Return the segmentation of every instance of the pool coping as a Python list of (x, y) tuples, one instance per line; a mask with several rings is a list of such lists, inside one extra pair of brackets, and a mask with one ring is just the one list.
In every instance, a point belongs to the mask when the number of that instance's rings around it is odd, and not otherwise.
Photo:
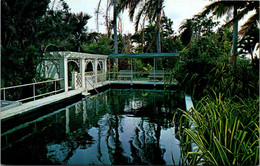
[[(186, 111), (192, 111), (190, 110), (194, 108), (194, 106), (191, 96), (187, 95), (185, 95), (185, 101), (186, 107)], [(196, 151), (201, 152), (201, 151), (195, 142), (191, 143), (191, 151), (194, 152)], [(193, 124), (190, 120), (189, 122), (191, 131), (192, 130), (196, 129), (195, 128), (194, 122)], [(202, 165), (200, 162), (198, 165)]]
[[(192, 101), (191, 96), (187, 95), (185, 95), (185, 101), (186, 107), (186, 111), (190, 111), (193, 107), (194, 108), (193, 102)], [(198, 148), (198, 147), (195, 143), (191, 143), (191, 148), (192, 152), (196, 151)], [(195, 127), (195, 125), (193, 123), (189, 122), (189, 123), (191, 126), (190, 130), (191, 129), (192, 131)]]

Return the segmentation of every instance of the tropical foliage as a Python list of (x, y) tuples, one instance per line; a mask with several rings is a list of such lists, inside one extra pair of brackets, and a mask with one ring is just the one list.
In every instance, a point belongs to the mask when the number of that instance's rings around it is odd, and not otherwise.
[(139, 21), (140, 23), (142, 16), (143, 18), (143, 25), (147, 19), (151, 25), (155, 20), (156, 24), (155, 28), (156, 32), (152, 41), (154, 41), (156, 37), (156, 44), (157, 52), (161, 52), (161, 45), (160, 34), (161, 16), (162, 16), (164, 0), (146, 0), (148, 1), (142, 0), (131, 0), (127, 1), (121, 0), (123, 1), (119, 1), (119, 7), (120, 11), (124, 11), (125, 9), (129, 9), (129, 16), (131, 21), (133, 21), (134, 16), (137, 9), (139, 9), (139, 10), (135, 18), (135, 31), (137, 31), (139, 26)]
[[(1, 28), (2, 32), (1, 45), (1, 83), (2, 87), (28, 83), (41, 79), (37, 72), (37, 64), (42, 60), (44, 51), (66, 50), (102, 54), (110, 54), (114, 52), (116, 44), (118, 47), (118, 53), (134, 53), (179, 52), (179, 58), (176, 64), (176, 60), (159, 62), (171, 71), (171, 76), (167, 78), (169, 83), (177, 81), (178, 88), (191, 95), (195, 102), (195, 107), (189, 111), (181, 111), (182, 115), (180, 121), (179, 136), (186, 152), (186, 158), (189, 164), (195, 165), (201, 163), (208, 165), (254, 165), (259, 164), (259, 127), (258, 123), (259, 119), (259, 57), (254, 53), (259, 47), (259, 1), (228, 1), (222, 0), (213, 2), (205, 8), (203, 12), (183, 21), (177, 34), (172, 28), (174, 21), (163, 14), (164, 0), (118, 0), (115, 6), (115, 1), (107, 0), (106, 19), (107, 35), (95, 32), (89, 33), (86, 25), (91, 16), (84, 13), (71, 13), (69, 6), (64, 0), (58, 0), (58, 8), (54, 9), (49, 0), (37, 1), (1, 0), (2, 11)], [(113, 5), (117, 8), (115, 16), (119, 16), (119, 13), (128, 9), (130, 18), (135, 24), (135, 34), (112, 34), (112, 27), (116, 25), (115, 19), (111, 20), (109, 16), (109, 11)], [(148, 60), (135, 60), (136, 68), (142, 70), (150, 70), (152, 62)], [(233, 18), (226, 20), (225, 25), (221, 27), (219, 22), (214, 21), (213, 16), (224, 17), (231, 14)], [(250, 12), (254, 12), (238, 30), (236, 30), (237, 23)], [(237, 58), (235, 69), (229, 61), (234, 54)], [(189, 146), (192, 142), (198, 146), (198, 151), (192, 151)], [(128, 61), (120, 61), (127, 65)], [(189, 129), (193, 123), (194, 128)], [(122, 69), (128, 69), (122, 65)], [(249, 54), (250, 59), (246, 58)], [(117, 44), (113, 43), (118, 40)], [(236, 52), (238, 46), (238, 54)]]
[(37, 78), (37, 74), (36, 70), (37, 66), (41, 60), (44, 51), (63, 50), (80, 51), (82, 42), (86, 41), (86, 27), (87, 21), (90, 17), (89, 15), (81, 13), (77, 14), (71, 13), (67, 4), (62, 0), (59, 1), (60, 9), (54, 10), (49, 5), (49, 0), (40, 2), (32, 1), (24, 1), (12, 0), (10, 1), (1, 1), (2, 11), (2, 22), (1, 26), (2, 32), (2, 41), (1, 45), (2, 59), (3, 62), (1, 67), (2, 71), (1, 78), (1, 86), (9, 86), (33, 82), (33, 79)]
[[(186, 47), (180, 53), (179, 61), (172, 71), (169, 81), (177, 81), (182, 89), (193, 97), (195, 106), (188, 111), (181, 110), (182, 114), (180, 121), (179, 134), (186, 158), (184, 159), (183, 163), (187, 162), (191, 165), (203, 164), (208, 165), (259, 165), (259, 74), (259, 59), (253, 53), (259, 44), (259, 37), (257, 37), (259, 31), (255, 14), (243, 25), (239, 33), (241, 36), (238, 46), (240, 50), (237, 60), (237, 65), (235, 69), (230, 63), (230, 52), (235, 43), (234, 40), (234, 34), (228, 26), (235, 20), (241, 19), (243, 15), (251, 11), (259, 12), (258, 2), (254, 1), (243, 1), (236, 3), (229, 1), (218, 1), (208, 5), (203, 13), (185, 21), (180, 28), (181, 32), (181, 40)], [(202, 17), (211, 12), (215, 15), (222, 16), (229, 11), (234, 9), (234, 4), (237, 10), (237, 14), (234, 18), (227, 22), (226, 26), (220, 28), (216, 31), (211, 30), (217, 25), (213, 22), (210, 24), (200, 24), (199, 29), (196, 29), (196, 18)], [(209, 31), (200, 35), (200, 29), (204, 29), (204, 25), (209, 25)], [(249, 54), (252, 60), (249, 60), (244, 56)], [(207, 22), (207, 18), (204, 18), (202, 22)], [(248, 32), (245, 27), (251, 28)]]
[(193, 143), (197, 144), (192, 148), (199, 147), (187, 153), (186, 159), (189, 159), (189, 165), (196, 165), (200, 164), (211, 165), (258, 165), (259, 163), (259, 100), (247, 99), (243, 99), (236, 97), (230, 98), (223, 100), (223, 95), (219, 94), (215, 94), (215, 98), (208, 96), (204, 97), (197, 105), (196, 107), (188, 111), (183, 111), (183, 114), (181, 118), (185, 118), (181, 125), (187, 124), (185, 128), (180, 130), (182, 142), (187, 146)]

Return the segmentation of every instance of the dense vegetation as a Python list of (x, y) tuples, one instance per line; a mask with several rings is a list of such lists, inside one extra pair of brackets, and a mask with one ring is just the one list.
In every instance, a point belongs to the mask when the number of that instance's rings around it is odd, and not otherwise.
[[(132, 21), (137, 10), (136, 29), (134, 35), (118, 34), (118, 53), (134, 53), (179, 52), (178, 62), (172, 61), (164, 63), (171, 72), (171, 76), (167, 78), (168, 82), (177, 81), (180, 89), (192, 96), (196, 107), (188, 112), (182, 110), (181, 122), (186, 128), (180, 128), (179, 133), (182, 143), (188, 144), (194, 141), (199, 147), (200, 151), (187, 153), (186, 158), (193, 165), (202, 162), (208, 165), (254, 165), (259, 164), (259, 147), (258, 143), (259, 137), (259, 59), (253, 52), (259, 45), (259, 2), (255, 1), (242, 1), (235, 4), (230, 1), (217, 1), (206, 7), (205, 11), (183, 22), (178, 33), (172, 29), (173, 21), (163, 14), (163, 0), (148, 0), (144, 4), (142, 0), (130, 1), (118, 1), (118, 13), (128, 9)], [(107, 35), (95, 32), (91, 33), (87, 32), (87, 22), (90, 18), (89, 14), (79, 13), (71, 13), (69, 7), (64, 0), (59, 0), (56, 9), (49, 0), (37, 1), (2, 0), (1, 5), (2, 22), (1, 27), (2, 32), (1, 41), (1, 57), (2, 61), (1, 70), (1, 87), (23, 84), (42, 80), (36, 69), (42, 58), (45, 51), (67, 50), (103, 54), (111, 54), (114, 50), (111, 28), (113, 24), (112, 20), (106, 19)], [(211, 12), (221, 18), (232, 11), (235, 5), (237, 10), (232, 19), (228, 17), (225, 26), (220, 26), (218, 22), (213, 21), (212, 16), (206, 16)], [(235, 25), (235, 21), (240, 19), (251, 10), (255, 12), (242, 27), (237, 35), (231, 25)], [(137, 68), (149, 67), (149, 60), (136, 60)], [(234, 52), (234, 36), (240, 36), (238, 43), (239, 53)], [(237, 59), (235, 65), (229, 63), (232, 56)], [(196, 125), (191, 131), (189, 121)], [(190, 152), (190, 147), (186, 146), (186, 150)], [(109, 8), (113, 1), (108, 2)], [(249, 59), (244, 55), (251, 55)], [(140, 30), (137, 25), (141, 26)]]
[[(181, 125), (179, 132), (180, 138), (186, 152), (184, 162), (188, 161), (190, 165), (196, 165), (200, 163), (207, 165), (259, 165), (259, 58), (256, 56), (251, 56), (251, 61), (242, 55), (244, 51), (252, 55), (250, 52), (260, 45), (255, 41), (256, 35), (250, 35), (253, 31), (259, 36), (259, 29), (256, 25), (257, 21), (250, 20), (252, 17), (246, 22), (252, 22), (251, 28), (246, 33), (242, 33), (243, 27), (240, 32), (241, 36), (240, 43), (247, 43), (246, 36), (251, 39), (251, 44), (245, 44), (241, 49), (235, 66), (230, 63), (232, 42), (234, 38), (228, 26), (221, 28), (214, 32), (210, 30), (198, 36), (193, 35), (195, 27), (200, 27), (200, 29), (212, 29), (216, 24), (211, 24), (210, 28), (206, 28), (204, 23), (198, 26), (193, 25), (198, 23), (195, 16), (192, 20), (188, 20), (181, 28), (185, 27), (182, 34), (189, 37), (180, 36), (184, 44), (188, 45), (180, 53), (181, 55), (179, 61), (172, 71), (172, 76), (169, 81), (178, 81), (180, 86), (184, 91), (192, 96), (194, 100), (195, 107), (188, 111), (183, 111), (180, 119)], [(192, 150), (189, 143), (194, 143), (198, 146), (198, 150)], [(256, 14), (260, 8), (256, 5)], [(249, 46), (245, 51), (245, 45)], [(213, 3), (215, 6), (220, 4)], [(208, 19), (203, 19), (204, 22)], [(210, 5), (207, 9), (211, 8)]]

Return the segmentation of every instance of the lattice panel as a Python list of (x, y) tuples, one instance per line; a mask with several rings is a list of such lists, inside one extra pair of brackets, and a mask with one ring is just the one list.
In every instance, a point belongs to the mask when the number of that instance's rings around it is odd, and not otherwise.
[(82, 83), (81, 74), (79, 72), (76, 76), (76, 87), (82, 87)]

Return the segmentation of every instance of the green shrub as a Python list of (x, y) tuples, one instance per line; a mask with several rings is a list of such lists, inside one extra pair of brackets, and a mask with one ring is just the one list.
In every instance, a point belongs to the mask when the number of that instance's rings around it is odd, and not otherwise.
[[(227, 62), (225, 58), (221, 57), (217, 58), (204, 57), (200, 57), (195, 59), (190, 59), (180, 60), (172, 71), (170, 76), (167, 80), (170, 82), (175, 79), (179, 83), (179, 87), (196, 99), (198, 100), (206, 95), (214, 95), (213, 90), (214, 92), (223, 94), (223, 97), (227, 97), (238, 96), (242, 98), (253, 97), (258, 96), (259, 82), (259, 71), (254, 68), (253, 64), (246, 60), (242, 59), (238, 59), (238, 63), (235, 72), (231, 64)], [(259, 59), (258, 62), (259, 65)]]
[[(259, 100), (247, 99), (243, 99), (236, 97), (223, 100), (222, 101), (223, 95), (214, 95), (217, 97), (213, 98), (208, 96), (203, 98), (196, 106), (196, 107), (187, 111), (182, 111), (183, 113), (180, 126), (190, 124), (184, 128), (179, 128), (179, 134), (181, 138), (182, 144), (190, 145), (190, 143), (195, 143), (200, 149), (196, 151), (189, 151), (186, 155), (186, 160), (188, 160), (189, 164), (196, 165), (200, 163), (208, 165), (255, 165), (259, 164)], [(192, 123), (196, 127), (191, 128)]]

